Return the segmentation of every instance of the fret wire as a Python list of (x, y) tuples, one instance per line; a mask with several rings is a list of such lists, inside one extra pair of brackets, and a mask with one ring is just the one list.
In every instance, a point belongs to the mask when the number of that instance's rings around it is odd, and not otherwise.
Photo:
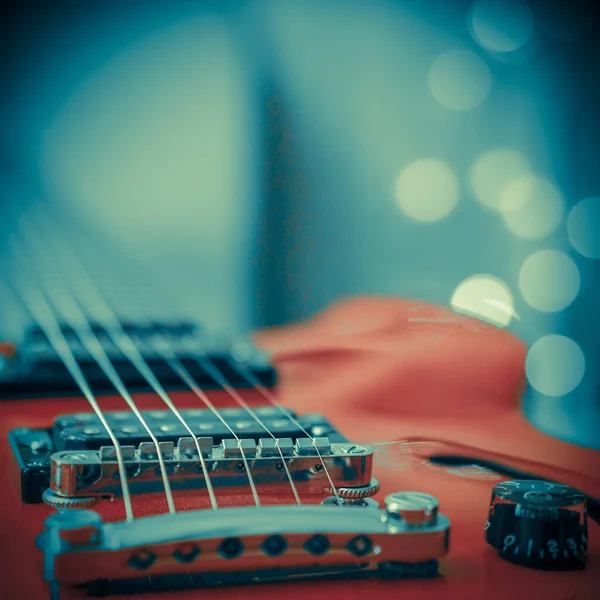
[(22, 279), (25, 272), (30, 283), (28, 287), (30, 296), (22, 290), (15, 288), (15, 292), (46, 336), (50, 344), (64, 364), (106, 431), (114, 446), (118, 467), (127, 521), (134, 521), (133, 510), (126, 469), (120, 444), (116, 435), (109, 425), (68, 343), (66, 337), (61, 330), (59, 322), (50, 303), (45, 297), (41, 289), (36, 293), (31, 284), (34, 278), (29, 267), (14, 242), (9, 242), (16, 258), (20, 265), (20, 275)]
[(228, 363), (236, 372), (246, 379), (246, 381), (264, 397), (267, 401), (296, 426), (311, 440), (322, 465), (327, 478), (331, 486), (332, 491), (338, 505), (341, 506), (341, 501), (336, 487), (313, 437), (307, 431), (296, 418), (291, 415), (278, 401), (273, 393), (263, 385), (250, 369), (241, 366), (235, 361), (229, 359)]
[[(81, 262), (63, 240), (62, 253), (77, 270), (77, 279), (85, 281), (87, 287), (94, 296), (96, 310), (100, 309), (103, 316), (99, 320), (115, 344), (138, 370), (157, 394), (175, 415), (194, 441), (205, 480), (212, 508), (217, 509), (218, 505), (206, 463), (197, 436), (154, 375), (147, 363), (137, 348), (130, 335), (125, 332), (112, 308), (108, 305), (99, 289)], [(54, 240), (54, 247), (58, 245), (58, 235)]]
[[(99, 319), (108, 335), (115, 345), (136, 368), (152, 388), (175, 415), (194, 440), (205, 479), (211, 503), (213, 509), (218, 508), (216, 498), (203, 454), (196, 435), (156, 378), (136, 346), (134, 341), (121, 325), (116, 315), (104, 300), (100, 292), (81, 264), (73, 258), (74, 254), (68, 253), (72, 264), (76, 264), (78, 268), (78, 279), (86, 279), (88, 287), (94, 292), (97, 307), (102, 307), (103, 318)], [(163, 455), (158, 441), (114, 368), (96, 336), (87, 322), (87, 317), (81, 307), (81, 303), (65, 293), (63, 300), (71, 305), (69, 311), (80, 314), (87, 341), (103, 355), (103, 369), (136, 416), (148, 434), (156, 449), (169, 510), (172, 515), (176, 512), (173, 496)], [(49, 268), (58, 273), (56, 265), (47, 260)], [(61, 272), (61, 279), (65, 279)]]

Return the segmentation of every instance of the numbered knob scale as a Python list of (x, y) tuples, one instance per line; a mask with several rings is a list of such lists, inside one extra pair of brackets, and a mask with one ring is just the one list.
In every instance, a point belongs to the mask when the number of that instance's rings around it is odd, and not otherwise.
[(485, 534), (486, 541), (497, 549), (501, 558), (518, 565), (545, 570), (575, 570), (585, 568), (587, 545), (587, 514), (586, 497), (576, 489), (564, 485), (541, 481), (516, 480), (502, 483), (494, 486)]

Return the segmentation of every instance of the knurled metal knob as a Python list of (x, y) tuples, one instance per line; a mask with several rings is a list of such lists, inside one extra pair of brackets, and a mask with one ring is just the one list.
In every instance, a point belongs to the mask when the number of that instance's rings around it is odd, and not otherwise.
[(384, 500), (388, 515), (394, 518), (400, 519), (410, 526), (417, 527), (421, 527), (436, 524), (439, 505), (438, 500), (432, 495), (420, 492), (408, 491), (395, 493), (387, 495)]
[(376, 495), (380, 488), (380, 483), (374, 478), (372, 478), (370, 484), (366, 486), (356, 487), (343, 487), (337, 488), (338, 497), (349, 500), (358, 500)]
[(42, 496), (42, 501), (46, 504), (58, 510), (69, 509), (84, 509), (93, 506), (97, 503), (97, 498), (93, 497), (65, 497), (57, 494), (49, 488), (45, 490)]

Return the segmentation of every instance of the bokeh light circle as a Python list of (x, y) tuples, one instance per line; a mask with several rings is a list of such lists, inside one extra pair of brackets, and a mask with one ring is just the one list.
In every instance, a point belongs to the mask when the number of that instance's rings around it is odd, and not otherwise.
[(567, 231), (570, 242), (576, 251), (587, 258), (600, 259), (600, 197), (592, 197), (581, 200), (570, 211), (567, 221)]
[(465, 279), (458, 285), (451, 298), (450, 305), (454, 311), (478, 318), (500, 327), (506, 327), (516, 315), (513, 296), (507, 284), (499, 278), (489, 274), (478, 274)]
[(469, 11), (468, 24), (471, 35), (479, 45), (490, 51), (503, 53), (512, 52), (526, 45), (532, 37), (534, 29), (534, 21), (533, 14), (527, 3), (522, 0), (478, 0)]
[(546, 396), (562, 396), (574, 390), (580, 383), (584, 375), (586, 366), (584, 354), (578, 345), (570, 338), (560, 335), (553, 334), (538, 339), (529, 350), (526, 361), (526, 373), (531, 386)]
[(520, 152), (506, 148), (495, 148), (480, 155), (470, 170), (469, 177), (470, 183), (476, 198), (481, 204), (495, 210), (500, 210), (502, 201), (502, 195), (508, 185), (513, 181), (531, 173), (531, 166), (528, 159)]
[(501, 209), (504, 221), (509, 229), (517, 236), (528, 239), (539, 239), (547, 236), (554, 232), (561, 222), (564, 214), (564, 200), (558, 188), (548, 180), (537, 176), (523, 176), (513, 181), (504, 189), (501, 199)]
[(401, 211), (414, 220), (425, 222), (437, 221), (447, 216), (456, 206), (459, 196), (459, 187), (458, 180), (453, 170), (442, 161), (434, 159), (421, 159), (410, 164), (402, 171), (397, 181), (396, 190), (396, 198), (397, 204)]
[(432, 94), (438, 102), (447, 108), (458, 111), (468, 111), (481, 104), (490, 91), (492, 78), (487, 65), (475, 53), (464, 50), (451, 50), (440, 55), (433, 63), (429, 71), (428, 82)]
[(579, 293), (581, 282), (579, 270), (574, 261), (564, 252), (557, 250), (542, 250), (531, 255), (524, 262), (520, 270), (519, 279), (519, 287), (526, 302), (535, 309), (546, 312), (556, 312), (564, 309), (570, 305)]

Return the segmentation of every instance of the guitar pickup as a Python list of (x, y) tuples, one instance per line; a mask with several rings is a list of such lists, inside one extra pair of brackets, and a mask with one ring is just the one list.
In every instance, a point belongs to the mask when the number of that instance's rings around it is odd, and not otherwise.
[[(276, 382), (276, 374), (267, 354), (245, 337), (224, 338), (211, 335), (191, 322), (124, 322), (120, 325), (131, 339), (158, 381), (167, 391), (187, 389), (186, 384), (172, 368), (159, 348), (166, 345), (202, 389), (217, 389), (221, 387), (205, 367), (207, 361), (225, 377), (233, 388), (252, 388), (248, 375), (266, 387), (273, 387)], [(0, 373), (0, 397), (13, 399), (38, 397), (80, 395), (78, 386), (40, 327), (34, 326), (27, 331), (5, 373)], [(130, 392), (153, 391), (146, 379), (128, 359), (103, 326), (92, 321), (90, 328), (97, 337), (120, 378)], [(63, 323), (61, 330), (67, 344), (95, 395), (114, 394), (114, 387), (95, 359), (90, 354), (73, 329)]]
[[(159, 442), (175, 442), (182, 437), (190, 436), (190, 429), (196, 436), (212, 437), (218, 444), (224, 439), (234, 438), (233, 431), (237, 437), (257, 440), (265, 436), (265, 428), (276, 437), (297, 439), (306, 436), (303, 430), (309, 430), (317, 427), (316, 435), (335, 433), (334, 428), (322, 417), (315, 419), (313, 415), (299, 418), (291, 411), (275, 407), (263, 407), (254, 409), (251, 413), (242, 408), (226, 408), (219, 411), (220, 418), (210, 410), (204, 409), (181, 410), (180, 414), (188, 427), (186, 428), (174, 413), (168, 410), (142, 411), (142, 417)], [(113, 444), (108, 433), (94, 413), (81, 413), (57, 418), (51, 432), (56, 450), (94, 449)], [(107, 412), (105, 417), (110, 428), (123, 445), (137, 445), (150, 439), (148, 433), (134, 412)]]
[[(21, 496), (24, 503), (41, 503), (43, 494), (51, 485), (52, 456), (59, 451), (98, 451), (104, 447), (112, 446), (112, 441), (94, 413), (79, 413), (58, 417), (51, 429), (35, 429), (21, 428), (10, 431), (8, 435), (20, 480)], [(212, 411), (205, 409), (180, 410), (181, 415), (199, 438), (211, 437), (215, 446), (226, 442), (225, 452), (238, 452), (232, 445), (236, 437), (242, 440), (253, 440), (261, 449), (261, 456), (266, 458), (270, 451), (276, 459), (280, 455), (273, 445), (273, 438), (266, 438), (265, 429), (244, 409), (225, 408), (218, 411), (227, 424), (227, 428)], [(294, 446), (300, 440), (304, 440), (295, 452), (302, 454), (305, 450), (316, 453), (316, 449), (310, 450), (311, 442), (305, 439), (308, 435), (315, 439), (327, 437), (331, 444), (344, 443), (348, 441), (324, 416), (317, 414), (296, 415), (291, 411), (270, 406), (254, 408), (253, 412), (275, 437), (281, 440), (291, 439)], [(178, 446), (180, 439), (188, 438), (194, 448), (187, 448), (195, 452), (195, 445), (189, 433), (173, 413), (166, 411), (142, 411), (142, 416), (159, 442)], [(135, 415), (130, 412), (108, 412), (103, 415), (123, 446), (138, 449), (141, 444), (150, 442), (150, 438)], [(279, 441), (282, 452), (289, 452), (285, 442)]]
[[(191, 436), (179, 440), (176, 445), (172, 442), (160, 442), (159, 447), (173, 492), (206, 488), (207, 475), (214, 488), (228, 495), (248, 493), (248, 475), (242, 476), (246, 471), (245, 458), (253, 481), (266, 493), (279, 493), (289, 489), (291, 477), (298, 492), (315, 495), (330, 494), (332, 480), (335, 487), (365, 487), (371, 483), (373, 452), (369, 447), (343, 443), (333, 443), (326, 437), (311, 439), (272, 438), (250, 439), (225, 439), (216, 445), (211, 437), (197, 438), (198, 446)], [(62, 451), (51, 455), (50, 491), (62, 498), (83, 498), (118, 497), (122, 495), (119, 470), (114, 447), (102, 447), (98, 450)], [(121, 446), (130, 492), (135, 495), (161, 490), (163, 485), (161, 469), (156, 446), (151, 442), (143, 442), (137, 448), (129, 445)], [(198, 447), (202, 452), (204, 467), (198, 455)]]
[(59, 512), (45, 521), (45, 530), (38, 538), (36, 546), (44, 552), (45, 577), (56, 599), (62, 588), (76, 587), (86, 589), (90, 596), (188, 589), (302, 579), (379, 577), (385, 579), (432, 578), (438, 574), (438, 562), (448, 551), (450, 522), (436, 508), (421, 525), (415, 525), (413, 518), (404, 519), (402, 503), (387, 496), (385, 509), (370, 505), (366, 507), (330, 505), (235, 507), (219, 509), (217, 519), (212, 509), (138, 518), (128, 522), (105, 523), (97, 512), (84, 510)]

